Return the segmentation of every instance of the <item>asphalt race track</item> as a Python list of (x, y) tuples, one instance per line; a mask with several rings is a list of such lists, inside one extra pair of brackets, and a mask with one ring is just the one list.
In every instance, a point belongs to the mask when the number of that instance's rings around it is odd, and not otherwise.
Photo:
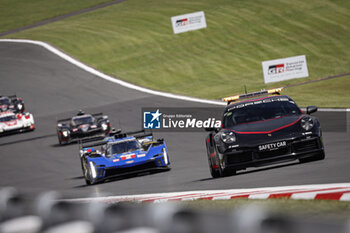
[[(326, 151), (326, 160), (303, 164), (295, 162), (241, 171), (235, 176), (216, 179), (212, 179), (209, 172), (204, 141), (206, 133), (158, 133), (154, 136), (165, 138), (168, 145), (172, 167), (170, 172), (143, 175), (116, 180), (92, 186), (86, 186), (82, 174), (78, 157), (78, 145), (58, 146), (58, 142), (55, 129), (57, 118), (69, 117), (79, 109), (83, 109), (87, 112), (102, 112), (110, 116), (112, 126), (117, 128), (120, 124), (124, 130), (136, 130), (141, 128), (141, 107), (204, 107), (208, 105), (161, 97), (143, 93), (120, 86), (104, 80), (82, 70), (49, 52), (40, 46), (25, 44), (0, 42), (0, 93), (4, 95), (16, 94), (24, 99), (28, 111), (34, 114), (36, 125), (36, 132), (13, 135), (0, 138), (0, 187), (7, 186), (13, 186), (25, 192), (33, 194), (49, 190), (56, 190), (70, 197), (80, 197), (127, 194), (135, 194), (177, 191), (264, 187), (288, 185), (316, 184), (349, 182), (350, 174), (350, 146), (349, 115), (347, 129), (342, 132), (324, 132), (324, 139)], [(323, 118), (326, 122), (333, 119)]]

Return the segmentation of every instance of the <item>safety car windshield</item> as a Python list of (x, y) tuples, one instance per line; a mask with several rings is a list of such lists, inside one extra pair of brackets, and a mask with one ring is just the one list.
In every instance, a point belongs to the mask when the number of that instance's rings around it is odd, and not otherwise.
[(141, 149), (141, 147), (140, 143), (136, 140), (130, 140), (126, 141), (123, 141), (119, 143), (114, 143), (116, 144), (111, 145), (111, 154), (119, 154), (123, 153), (130, 152)]
[(294, 102), (287, 98), (278, 98), (274, 99), (269, 99), (257, 101), (248, 102), (240, 104), (234, 106), (224, 113), (223, 128), (229, 128), (236, 125), (241, 124), (267, 120), (289, 115), (294, 115), (301, 114), (301, 112), (297, 105)]
[(4, 122), (11, 121), (16, 119), (15, 115), (9, 115), (11, 116), (0, 117), (0, 122)]

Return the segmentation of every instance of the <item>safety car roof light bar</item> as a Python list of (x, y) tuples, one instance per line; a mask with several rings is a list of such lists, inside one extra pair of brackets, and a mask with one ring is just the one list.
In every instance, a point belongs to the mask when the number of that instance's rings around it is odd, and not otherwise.
[(255, 97), (269, 95), (269, 94), (274, 95), (280, 95), (280, 92), (282, 92), (284, 88), (282, 87), (280, 88), (271, 89), (267, 90), (263, 90), (256, 92), (249, 93), (240, 95), (231, 96), (223, 98), (221, 99), (226, 102), (227, 102), (228, 105), (232, 103), (232, 102), (236, 102), (245, 99), (247, 99)]

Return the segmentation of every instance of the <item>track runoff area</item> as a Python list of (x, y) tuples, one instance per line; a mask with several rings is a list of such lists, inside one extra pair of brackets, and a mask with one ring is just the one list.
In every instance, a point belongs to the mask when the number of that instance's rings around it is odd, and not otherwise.
[[(104, 197), (67, 199), (68, 201), (87, 202), (93, 201), (106, 202), (136, 201), (137, 202), (164, 202), (171, 201), (194, 200), (224, 200), (237, 198), (260, 199), (278, 198), (305, 199), (311, 200), (314, 199), (320, 199), (346, 201), (350, 201), (350, 183), (340, 183), (336, 184), (303, 185), (291, 186), (286, 186), (263, 188), (239, 189), (217, 190), (193, 191), (148, 194), (110, 196)], [(124, 87), (149, 94), (180, 100), (207, 104), (224, 106), (226, 103), (220, 101), (206, 100), (156, 91), (141, 87), (116, 79), (90, 67), (76, 60), (46, 43), (38, 41), (26, 40), (20, 40), (2, 39), (0, 42), (24, 43), (37, 45), (43, 47), (54, 54), (85, 71), (105, 80), (115, 83)], [(349, 109), (320, 109), (320, 111), (333, 112), (341, 111), (342, 112), (349, 112)]]

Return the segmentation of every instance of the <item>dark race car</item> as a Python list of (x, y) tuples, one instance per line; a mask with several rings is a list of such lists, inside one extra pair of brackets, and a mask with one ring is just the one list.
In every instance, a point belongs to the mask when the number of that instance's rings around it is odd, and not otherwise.
[(222, 121), (222, 128), (217, 129), (211, 128), (206, 130), (210, 132), (206, 139), (207, 152), (210, 170), (213, 177), (217, 177), (235, 174), (237, 170), (245, 169), (248, 167), (256, 167), (284, 161), (289, 161), (297, 159), (301, 162), (324, 159), (325, 155), (322, 140), (322, 134), (320, 124), (318, 119), (310, 114), (317, 111), (317, 106), (308, 106), (305, 115), (290, 97), (280, 94), (283, 88), (269, 90), (224, 98), (228, 105), (224, 111)]
[(25, 109), (24, 102), (22, 99), (22, 98), (15, 96), (17, 95), (13, 95), (11, 96), (0, 96), (0, 112), (6, 112), (10, 111), (16, 113), (23, 113)]
[(86, 138), (98, 136), (104, 136), (109, 134), (111, 127), (110, 122), (107, 116), (102, 113), (92, 114), (85, 114), (84, 112), (80, 111), (77, 115), (71, 118), (59, 120), (57, 122), (57, 130), (58, 140), (60, 144), (67, 144), (71, 142), (80, 140)]

